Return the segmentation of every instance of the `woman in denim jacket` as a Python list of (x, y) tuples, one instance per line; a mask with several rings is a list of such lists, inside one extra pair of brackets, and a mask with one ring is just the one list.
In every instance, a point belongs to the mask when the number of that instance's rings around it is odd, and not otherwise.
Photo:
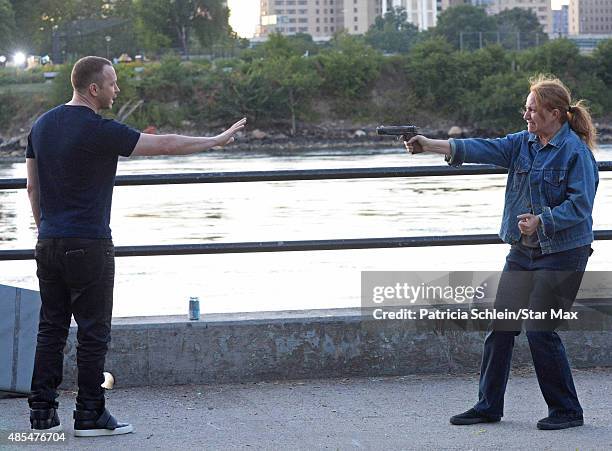
[[(404, 143), (410, 153), (431, 152), (443, 154), (450, 165), (458, 166), (465, 162), (492, 164), (509, 168), (500, 238), (511, 246), (500, 281), (495, 302), (496, 311), (525, 307), (545, 310), (558, 305), (557, 299), (562, 297), (562, 307), (568, 310), (574, 301), (589, 257), (592, 252), (590, 245), (593, 241), (592, 210), (598, 183), (598, 169), (591, 150), (595, 147), (596, 131), (588, 111), (581, 101), (572, 104), (570, 92), (560, 80), (541, 76), (532, 80), (523, 115), (528, 130), (497, 139), (463, 139), (433, 140), (419, 135)], [(549, 410), (549, 415), (537, 423), (538, 429), (560, 429), (583, 425), (583, 412), (578, 399), (565, 349), (555, 329), (559, 322), (544, 324), (533, 322), (525, 327), (538, 381)], [(499, 421), (503, 415), (504, 394), (509, 374), (515, 335), (520, 334), (520, 327), (507, 327), (495, 321), (485, 340), (479, 387), (479, 400), (473, 408), (451, 418), (451, 424), (460, 425)], [(561, 271), (572, 276), (559, 283)], [(554, 290), (563, 295), (552, 300)]]

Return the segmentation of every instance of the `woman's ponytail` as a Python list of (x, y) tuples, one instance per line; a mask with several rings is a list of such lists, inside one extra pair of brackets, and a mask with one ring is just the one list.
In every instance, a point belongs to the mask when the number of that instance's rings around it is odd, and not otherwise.
[(585, 105), (582, 99), (575, 104), (570, 106), (567, 114), (569, 125), (574, 131), (587, 145), (590, 149), (594, 149), (597, 145), (596, 140), (596, 129), (592, 121), (590, 113)]

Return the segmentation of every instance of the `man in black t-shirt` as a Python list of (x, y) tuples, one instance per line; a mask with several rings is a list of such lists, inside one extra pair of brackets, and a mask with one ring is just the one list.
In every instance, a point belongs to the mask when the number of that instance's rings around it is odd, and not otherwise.
[(109, 224), (113, 189), (119, 154), (124, 157), (146, 155), (186, 155), (231, 143), (236, 133), (245, 127), (246, 120), (242, 119), (215, 137), (191, 137), (179, 135), (147, 135), (114, 120), (102, 118), (97, 112), (110, 108), (119, 92), (116, 74), (110, 61), (100, 57), (88, 56), (76, 62), (70, 78), (74, 89), (72, 100), (43, 114), (32, 127), (26, 152), (27, 190), (39, 235), (35, 253), (42, 302), (31, 394), (28, 400), (31, 409), (30, 418), (32, 428), (49, 432), (61, 430), (57, 409), (57, 389), (61, 382), (63, 370), (63, 353), (72, 314), (78, 326), (77, 339), (78, 392), (76, 402), (74, 430), (76, 436), (90, 436), (124, 434), (132, 431), (132, 425), (118, 422), (105, 407), (104, 390), (102, 386), (105, 357), (110, 339), (114, 278), (114, 251)]

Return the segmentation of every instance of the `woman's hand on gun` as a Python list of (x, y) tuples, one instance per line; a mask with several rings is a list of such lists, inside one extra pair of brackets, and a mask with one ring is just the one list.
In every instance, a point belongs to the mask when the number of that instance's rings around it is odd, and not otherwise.
[(414, 154), (422, 153), (425, 151), (424, 148), (425, 145), (428, 140), (429, 139), (421, 135), (416, 135), (409, 140), (404, 142), (406, 149), (409, 153)]

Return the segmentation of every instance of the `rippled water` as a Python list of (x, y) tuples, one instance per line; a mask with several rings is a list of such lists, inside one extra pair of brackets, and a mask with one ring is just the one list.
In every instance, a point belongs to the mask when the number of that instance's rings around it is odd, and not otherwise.
[[(497, 233), (502, 212), (505, 175), (347, 180), (270, 182), (121, 187), (115, 189), (111, 227), (116, 245), (131, 245), (353, 238), (489, 233)], [(202, 313), (344, 307), (359, 305), (360, 272), (364, 270), (500, 270), (508, 247), (504, 245), (390, 249), (118, 258), (114, 316), (131, 316), (186, 313), (188, 296), (200, 295)], [(190, 172), (435, 165), (444, 164), (440, 157), (428, 155), (411, 156), (396, 148), (384, 150), (357, 149), (353, 153), (325, 151), (272, 156), (252, 153), (220, 152), (188, 157), (124, 160), (119, 163), (119, 174), (175, 173)], [(36, 235), (25, 190), (0, 191), (0, 249), (33, 248)], [(35, 264), (31, 261), (19, 262), (0, 262), (0, 283), (36, 289)], [(612, 229), (612, 173), (602, 173), (594, 214), (595, 229)], [(608, 256), (612, 247), (607, 242), (596, 242), (589, 269), (610, 270), (612, 265)], [(25, 163), (0, 163), (0, 178), (25, 177)], [(595, 157), (599, 160), (612, 160), (612, 146), (604, 146)]]

